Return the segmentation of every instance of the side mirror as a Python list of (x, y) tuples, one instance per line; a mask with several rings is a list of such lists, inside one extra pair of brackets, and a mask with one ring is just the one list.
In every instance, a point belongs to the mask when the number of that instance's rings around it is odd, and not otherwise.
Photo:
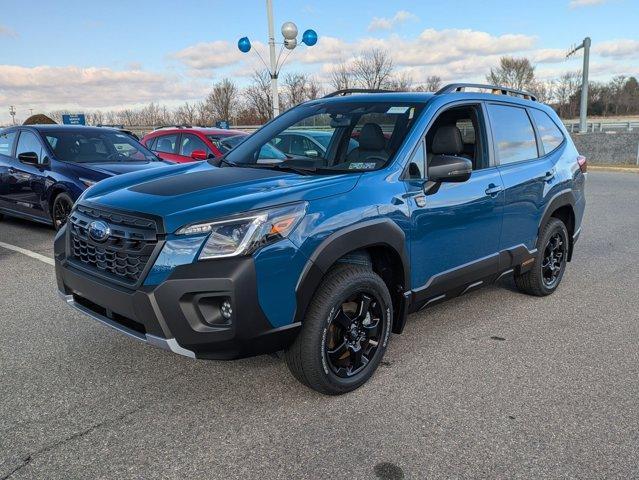
[(203, 150), (193, 150), (190, 157), (196, 160), (205, 160), (208, 158), (208, 154)]
[(21, 163), (29, 165), (38, 166), (38, 163), (39, 159), (37, 153), (33, 152), (25, 152), (18, 155), (18, 159)]
[(319, 156), (319, 154), (317, 150), (308, 150), (304, 152), (304, 155), (308, 157), (314, 158)]
[(472, 171), (472, 162), (466, 158), (448, 155), (434, 155), (431, 159), (428, 166), (428, 177), (429, 181), (440, 183), (441, 182), (465, 182), (470, 178)]

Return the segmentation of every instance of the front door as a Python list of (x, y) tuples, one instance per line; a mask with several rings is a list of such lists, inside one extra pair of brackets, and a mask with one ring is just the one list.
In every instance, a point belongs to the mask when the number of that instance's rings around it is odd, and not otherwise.
[[(502, 181), (499, 170), (491, 163), (482, 105), (462, 105), (449, 109), (440, 114), (429, 130), (422, 145), (416, 150), (409, 166), (409, 178), (407, 182), (412, 223), (411, 242), (411, 278), (416, 303), (420, 304), (445, 297), (446, 292), (461, 287), (479, 286), (484, 278), (497, 273), (499, 266), (499, 244), (502, 221), (504, 198)], [(449, 155), (464, 156), (473, 162), (473, 171), (469, 180), (461, 183), (442, 183), (434, 187), (425, 181), (428, 160), (435, 155)]]
[(42, 201), (44, 195), (46, 174), (44, 170), (44, 165), (32, 165), (23, 163), (18, 159), (21, 153), (33, 152), (37, 154), (40, 163), (43, 164), (46, 151), (37, 135), (29, 131), (20, 131), (11, 167), (8, 175), (11, 188), (6, 197), (9, 204), (9, 208), (19, 213), (40, 218), (46, 218), (49, 213), (44, 211)]

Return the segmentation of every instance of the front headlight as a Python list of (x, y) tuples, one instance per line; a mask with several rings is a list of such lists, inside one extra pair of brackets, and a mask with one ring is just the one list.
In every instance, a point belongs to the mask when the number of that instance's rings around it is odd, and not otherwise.
[(210, 233), (198, 259), (206, 259), (230, 257), (250, 254), (262, 246), (287, 237), (293, 230), (306, 213), (307, 204), (304, 202), (252, 213), (212, 222), (202, 223), (186, 226), (177, 231), (177, 235), (190, 235)]

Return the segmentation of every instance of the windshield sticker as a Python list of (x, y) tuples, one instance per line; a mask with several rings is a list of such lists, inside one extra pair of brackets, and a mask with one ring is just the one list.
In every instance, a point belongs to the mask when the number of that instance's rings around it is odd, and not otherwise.
[(408, 111), (410, 107), (404, 106), (392, 106), (394, 107), (390, 107), (387, 111), (387, 114), (404, 114)]
[(376, 163), (374, 162), (354, 162), (349, 165), (349, 169), (355, 169), (359, 170), (374, 169), (376, 168)]

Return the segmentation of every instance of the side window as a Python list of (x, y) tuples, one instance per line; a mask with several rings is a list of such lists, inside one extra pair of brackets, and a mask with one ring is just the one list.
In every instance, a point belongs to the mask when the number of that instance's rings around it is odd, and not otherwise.
[(473, 104), (453, 107), (440, 114), (427, 132), (426, 139), (427, 162), (434, 156), (443, 155), (458, 156), (471, 160), (473, 171), (489, 167), (489, 159), (485, 147), (485, 132), (483, 115), (480, 105)]
[(187, 156), (190, 157), (195, 150), (200, 150), (205, 152), (210, 153), (209, 149), (206, 145), (200, 138), (195, 135), (191, 134), (183, 134), (179, 154), (183, 156)]
[(489, 104), (488, 109), (490, 117), (496, 153), (499, 163), (503, 165), (533, 159), (538, 157), (537, 145), (534, 131), (526, 110), (522, 108), (493, 104)]
[(176, 146), (178, 135), (176, 134), (172, 134), (168, 135), (158, 136), (157, 143), (155, 149), (156, 151), (166, 153), (176, 153)]
[(413, 154), (409, 163), (408, 172), (408, 177), (411, 179), (422, 179), (426, 178), (426, 159), (424, 143), (422, 140)]
[(0, 134), (0, 155), (11, 156), (13, 148), (14, 140), (17, 132), (8, 132)]
[(19, 154), (29, 152), (35, 152), (38, 156), (39, 162), (42, 162), (43, 158), (42, 151), (42, 147), (41, 143), (36, 135), (31, 132), (24, 131), (20, 133), (18, 141), (16, 152), (16, 159)]
[(530, 109), (533, 118), (538, 130), (544, 149), (544, 153), (550, 153), (562, 143), (564, 139), (564, 135), (559, 128), (546, 112), (535, 109)]
[(148, 140), (147, 139), (145, 146), (150, 150), (155, 150), (155, 144), (157, 141), (157, 137), (154, 137)]

